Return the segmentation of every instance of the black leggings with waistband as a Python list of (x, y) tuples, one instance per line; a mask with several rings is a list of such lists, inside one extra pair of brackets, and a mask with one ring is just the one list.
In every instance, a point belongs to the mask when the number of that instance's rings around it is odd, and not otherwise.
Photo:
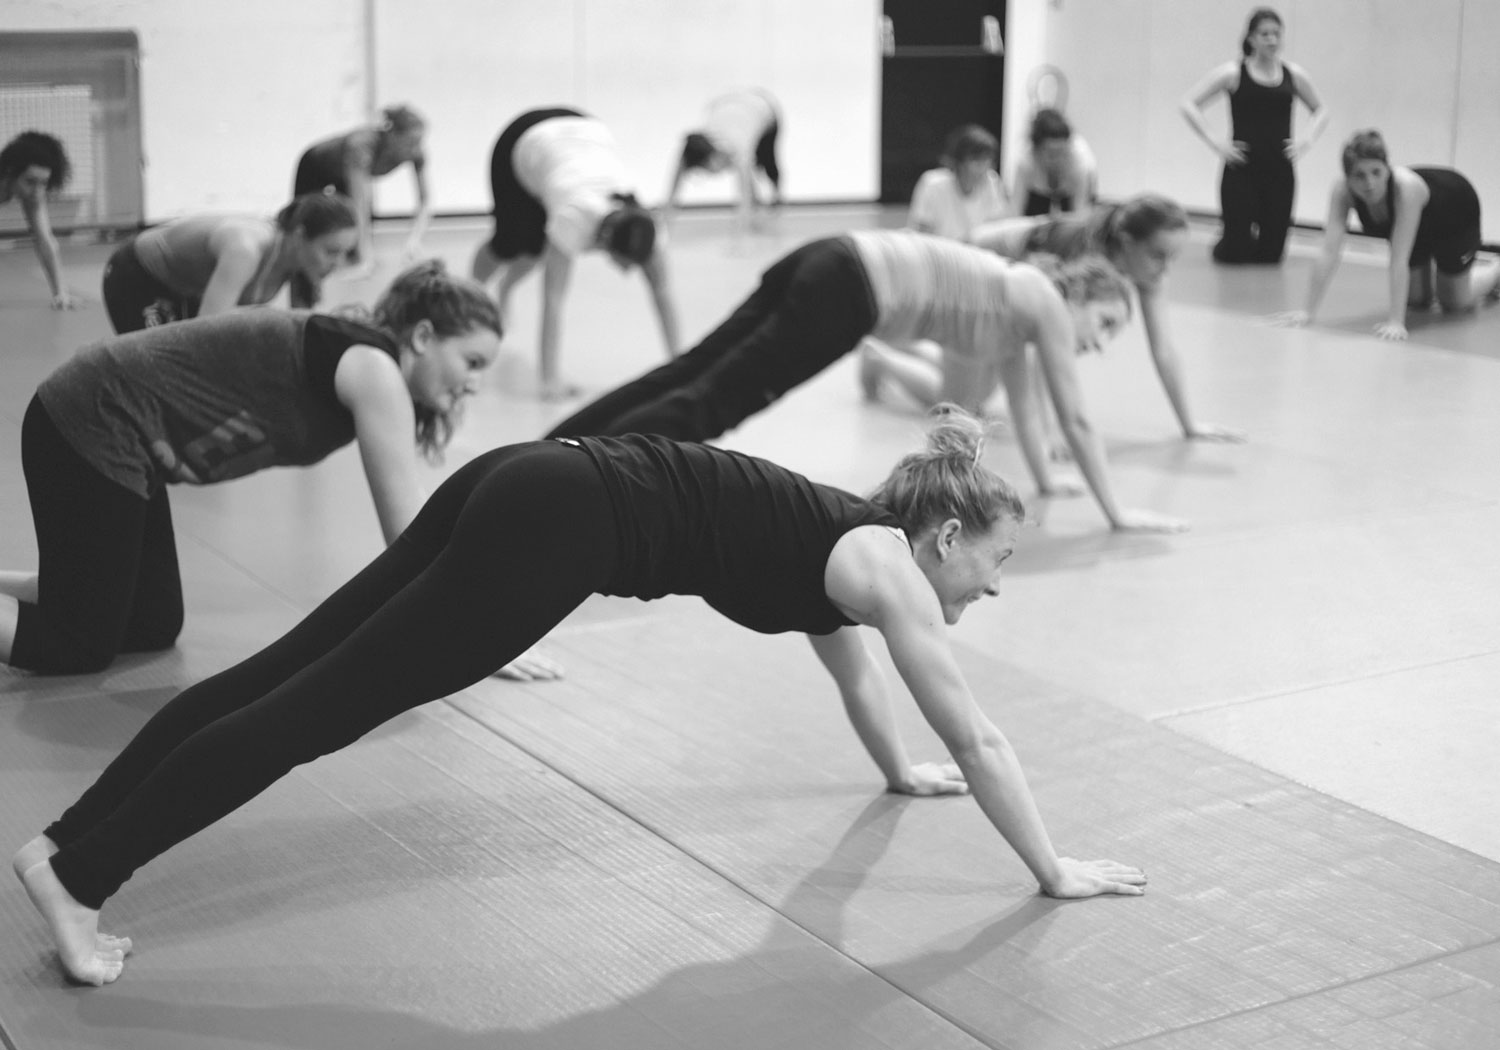
[(591, 594), (609, 585), (617, 558), (613, 506), (599, 470), (585, 451), (556, 442), (535, 442), (495, 449), (461, 468), (436, 491), (407, 530), (389, 548), (279, 640), (235, 666), (184, 691), (159, 711), (75, 804), (45, 832), (61, 849), (50, 861), (59, 880), (78, 902), (97, 909), (143, 864), (252, 799), (293, 768), (348, 745), (401, 712), (459, 691), (492, 673), (539, 640)]

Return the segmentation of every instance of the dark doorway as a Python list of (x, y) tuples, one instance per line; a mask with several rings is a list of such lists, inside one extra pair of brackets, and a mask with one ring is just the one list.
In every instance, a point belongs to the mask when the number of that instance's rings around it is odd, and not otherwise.
[(920, 173), (936, 165), (946, 134), (960, 124), (977, 123), (1001, 138), (1004, 82), (1003, 40), (1007, 0), (884, 0), (884, 54), (882, 68), (881, 161), (880, 201), (886, 203), (907, 203)]

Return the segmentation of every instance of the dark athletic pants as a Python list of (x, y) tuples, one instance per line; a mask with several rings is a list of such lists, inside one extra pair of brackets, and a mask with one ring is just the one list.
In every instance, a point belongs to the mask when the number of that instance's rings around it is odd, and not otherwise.
[(115, 332), (121, 334), (170, 323), (197, 315), (199, 302), (195, 299), (186, 299), (158, 280), (141, 264), (133, 238), (111, 253), (102, 277), (102, 294), (105, 307)]
[(1220, 186), (1223, 235), (1213, 250), (1215, 260), (1228, 263), (1280, 263), (1291, 222), (1296, 183), (1294, 165), (1283, 154), (1284, 144), (1251, 144), (1247, 150), (1247, 162), (1239, 165), (1224, 165)]
[(441, 486), (395, 543), (281, 639), (239, 664), (182, 692), (158, 712), (76, 803), (45, 833), (61, 847), (51, 864), (63, 886), (81, 903), (97, 909), (141, 865), (250, 800), (294, 767), (344, 747), (401, 712), (461, 690), (498, 669), (537, 641), (589, 595), (607, 586), (614, 572), (616, 545), (612, 504), (597, 468), (587, 453), (560, 443), (535, 442), (495, 449), (463, 467)]
[(690, 351), (591, 403), (552, 429), (549, 437), (650, 433), (688, 441), (706, 441), (723, 433), (821, 371), (855, 347), (875, 326), (876, 314), (866, 273), (850, 241), (839, 237), (816, 240), (795, 250), (764, 272), (760, 286), (731, 316)]
[(173, 646), (183, 624), (183, 600), (170, 506), (164, 487), (148, 500), (103, 476), (68, 444), (38, 398), (32, 397), (22, 425), (22, 459), (39, 551), (39, 604), (21, 603), (11, 662), (13, 667), (54, 674), (87, 673), (104, 669), (118, 653), (157, 650)]

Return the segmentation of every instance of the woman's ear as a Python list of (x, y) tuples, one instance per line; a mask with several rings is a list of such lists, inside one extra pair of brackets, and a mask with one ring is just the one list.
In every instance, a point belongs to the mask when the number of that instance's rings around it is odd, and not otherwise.
[(413, 352), (420, 355), (425, 353), (435, 335), (435, 329), (431, 321), (425, 318), (418, 321), (411, 331), (409, 338), (409, 344)]
[(956, 545), (962, 529), (962, 523), (957, 519), (947, 519), (937, 528), (934, 540), (937, 554), (940, 562), (946, 559)]

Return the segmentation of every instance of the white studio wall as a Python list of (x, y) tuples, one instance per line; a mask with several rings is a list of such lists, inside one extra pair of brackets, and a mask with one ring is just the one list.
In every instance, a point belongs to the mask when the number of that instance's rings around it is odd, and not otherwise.
[(10, 30), (134, 29), (140, 37), (145, 213), (150, 221), (201, 210), (269, 212), (287, 202), (299, 151), (320, 136), (362, 120), (365, 95), (362, 4), (329, 0), (263, 0), (253, 5), (209, 5), (189, 0), (0, 0), (0, 21)]
[[(376, 0), (376, 76), (381, 100), (407, 100), (430, 115), (430, 178), (439, 211), (484, 211), (489, 209), (488, 169), (491, 147), (506, 123), (524, 110), (549, 105), (567, 105), (597, 115), (613, 130), (643, 202), (658, 202), (665, 193), (684, 133), (697, 125), (713, 96), (738, 87), (765, 87), (780, 99), (786, 111), (781, 150), (785, 172), (784, 191), (792, 200), (873, 199), (877, 192), (879, 73), (877, 0), (636, 0), (626, 5), (605, 0), (506, 0), (449, 0), (439, 23), (405, 0)], [(733, 186), (727, 178), (689, 181), (682, 198), (688, 202), (728, 202)], [(411, 207), (409, 181), (393, 179), (380, 183), (377, 200), (381, 210), (403, 212)], [(464, 37), (455, 44), (451, 26), (463, 24)]]
[[(1287, 0), (1271, 5), (1286, 19), (1285, 57), (1305, 68), (1331, 112), (1330, 127), (1298, 168), (1297, 220), (1321, 224), (1325, 216), (1328, 186), (1340, 173), (1339, 146), (1357, 128), (1375, 126), (1385, 134), (1395, 163), (1452, 165), (1470, 177), (1486, 204), (1485, 239), (1500, 242), (1500, 127), (1495, 108), (1500, 76), (1492, 58), (1500, 39), (1500, 5), (1488, 0)], [(1219, 163), (1180, 117), (1179, 102), (1214, 65), (1234, 59), (1253, 3), (1223, 0), (1011, 0), (1011, 25), (1028, 25), (1041, 40), (1040, 59), (1062, 67), (1071, 87), (1068, 115), (1099, 156), (1102, 193), (1113, 198), (1149, 189), (1175, 196), (1191, 209), (1217, 212)], [(1228, 111), (1222, 96), (1206, 109), (1212, 127), (1228, 131)], [(1023, 86), (1030, 64), (1009, 72), (1010, 84)], [(1299, 105), (1295, 121), (1305, 127), (1305, 111)]]
[[(202, 209), (271, 212), (286, 202), (297, 157), (308, 144), (371, 119), (370, 107), (406, 101), (430, 119), (430, 186), (438, 213), (489, 210), (488, 163), (494, 140), (513, 115), (541, 105), (570, 105), (596, 114), (613, 128), (644, 202), (663, 196), (681, 140), (716, 93), (742, 86), (767, 87), (783, 101), (787, 114), (782, 147), (786, 194), (794, 201), (873, 199), (878, 192), (879, 0), (631, 0), (444, 0), (440, 9), (404, 0), (266, 0), (248, 7), (179, 0), (0, 0), (0, 20), (11, 30), (134, 29), (140, 37), (147, 219), (153, 222)], [(377, 210), (404, 213), (414, 204), (411, 180), (398, 174), (377, 184)], [(726, 179), (700, 181), (684, 194), (687, 201), (728, 201), (733, 189)]]

